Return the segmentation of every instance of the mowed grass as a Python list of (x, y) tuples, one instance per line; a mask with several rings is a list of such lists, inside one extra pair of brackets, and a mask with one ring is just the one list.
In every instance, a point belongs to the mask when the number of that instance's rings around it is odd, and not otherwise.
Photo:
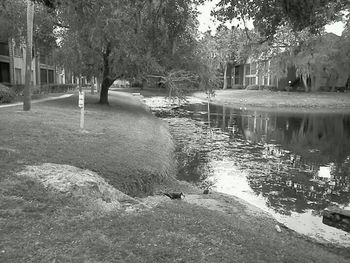
[(48, 162), (62, 164), (68, 164), (97, 172), (106, 179), (112, 185), (128, 194), (135, 195), (150, 193), (152, 184), (166, 176), (171, 176), (174, 171), (174, 166), (172, 152), (173, 145), (165, 123), (157, 119), (138, 102), (129, 95), (121, 94), (117, 96), (110, 95), (110, 106), (97, 105), (98, 97), (87, 97), (85, 116), (85, 132), (80, 131), (79, 125), (80, 117), (80, 110), (77, 106), (77, 95), (70, 98), (33, 104), (33, 109), (29, 112), (23, 112), (20, 107), (16, 107), (0, 109), (0, 143), (1, 165), (6, 171), (17, 169), (26, 164), (44, 163)]
[[(328, 111), (337, 110), (350, 112), (350, 93), (324, 92), (307, 93), (303, 92), (275, 92), (267, 91), (245, 90), (233, 90), (216, 90), (215, 95), (212, 99), (214, 103), (221, 103), (236, 107), (258, 107), (266, 109), (276, 110), (277, 107), (280, 110), (287, 109), (294, 110), (298, 109), (322, 111)], [(206, 94), (199, 92), (194, 94), (198, 98), (206, 99)]]
[(301, 238), (291, 231), (285, 230), (281, 233), (277, 233), (274, 228), (275, 222), (271, 219), (248, 215), (243, 205), (235, 203), (235, 208), (228, 214), (189, 204), (184, 201), (170, 200), (151, 209), (130, 213), (119, 211), (108, 213), (88, 211), (81, 204), (81, 200), (66, 194), (61, 194), (45, 188), (43, 184), (26, 177), (17, 176), (15, 172), (22, 169), (24, 165), (48, 162), (67, 164), (96, 171), (118, 189), (133, 195), (143, 195), (152, 191), (152, 184), (171, 174), (173, 169), (172, 143), (164, 123), (156, 119), (144, 109), (142, 105), (126, 95), (110, 96), (111, 107), (96, 105), (97, 97), (88, 97), (86, 108), (86, 133), (79, 132), (79, 110), (76, 106), (78, 97), (36, 104), (31, 112), (23, 113), (19, 107), (0, 110), (0, 166), (0, 262), (23, 262), (27, 263), (48, 262), (348, 262), (349, 254), (312, 243)]
[(58, 211), (48, 209), (39, 211), (34, 209), (17, 214), (12, 220), (7, 220), (6, 229), (1, 231), (1, 241), (0, 262), (131, 262), (238, 262), (348, 262), (344, 257), (340, 256), (310, 242), (303, 240), (288, 232), (280, 233), (276, 232), (271, 221), (266, 222), (253, 218), (242, 220), (239, 215), (230, 216), (203, 208), (190, 205), (182, 201), (170, 201), (151, 210), (130, 214), (93, 215), (79, 214), (79, 209), (65, 208)]

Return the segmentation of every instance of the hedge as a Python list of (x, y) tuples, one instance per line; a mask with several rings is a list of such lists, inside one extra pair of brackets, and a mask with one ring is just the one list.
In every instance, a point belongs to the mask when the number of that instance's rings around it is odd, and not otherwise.
[(257, 85), (248, 85), (246, 88), (246, 90), (259, 90), (259, 86)]
[(16, 96), (15, 92), (8, 87), (1, 84), (0, 85), (0, 103), (9, 103), (13, 101), (13, 100)]
[[(49, 85), (33, 86), (31, 88), (31, 93), (34, 94), (39, 94), (60, 93), (66, 93), (66, 92), (75, 90), (77, 88), (77, 84), (47, 84)], [(19, 97), (23, 96), (23, 92), (25, 86), (21, 84), (19, 85), (9, 85), (8, 87), (4, 85), (0, 84), (0, 103), (9, 103), (13, 101), (15, 97)]]
[[(48, 84), (46, 85), (36, 86), (32, 86), (31, 89), (32, 94), (39, 94), (58, 93), (63, 93), (74, 90), (77, 88), (77, 84)], [(24, 85), (20, 84), (21, 85), (11, 85), (10, 87), (18, 97), (23, 95), (24, 88)]]
[(244, 89), (244, 85), (237, 84), (233, 84), (235, 85), (232, 85), (232, 89)]

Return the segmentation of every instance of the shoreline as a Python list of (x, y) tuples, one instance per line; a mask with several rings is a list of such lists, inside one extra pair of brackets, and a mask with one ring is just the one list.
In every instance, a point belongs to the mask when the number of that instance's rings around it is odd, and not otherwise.
[[(281, 232), (276, 231), (276, 220), (267, 215), (260, 209), (234, 196), (227, 196), (214, 192), (204, 196), (200, 189), (186, 182), (180, 181), (170, 175), (158, 176), (173, 169), (174, 161), (172, 142), (166, 122), (152, 115), (138, 97), (114, 92), (110, 107), (96, 105), (97, 97), (89, 96), (86, 101), (86, 132), (79, 131), (79, 111), (77, 107), (77, 96), (38, 104), (26, 115), (15, 108), (0, 109), (0, 117), (8, 123), (0, 130), (2, 146), (0, 153), (4, 153), (2, 161), (3, 168), (0, 172), (1, 202), (11, 204), (1, 208), (3, 228), (0, 261), (54, 261), (65, 262), (71, 260), (79, 262), (83, 260), (107, 262), (127, 259), (131, 262), (164, 262), (165, 256), (170, 262), (182, 258), (184, 262), (195, 262), (199, 260), (211, 262), (281, 262), (285, 261), (308, 262), (346, 262), (350, 255), (347, 248), (322, 244), (283, 227)], [(56, 168), (66, 166), (77, 175), (74, 167), (91, 175), (91, 170), (116, 189), (135, 197), (129, 201), (140, 200), (147, 208), (129, 212), (121, 210), (106, 213), (94, 212), (81, 206), (80, 201), (68, 193), (49, 188), (35, 180), (17, 175), (17, 171), (26, 165), (39, 165), (52, 162), (52, 171), (57, 170), (57, 176), (63, 173)], [(172, 200), (161, 195), (161, 191), (183, 191), (187, 194), (185, 200)], [(89, 193), (95, 198), (96, 184), (89, 180), (87, 189), (74, 188), (78, 195)], [(143, 191), (139, 196), (132, 186), (144, 182), (153, 184), (138, 190)], [(111, 197), (102, 193), (97, 197), (109, 205)], [(43, 178), (36, 166), (33, 174)], [(121, 206), (126, 205), (124, 196), (120, 202)], [(152, 196), (148, 191), (154, 187)], [(139, 205), (130, 202), (131, 207)], [(43, 166), (43, 172), (48, 170)]]
[[(262, 91), (244, 90), (233, 90), (215, 90), (215, 96), (212, 98), (210, 103), (216, 105), (223, 105), (229, 107), (270, 112), (275, 111), (290, 113), (313, 113), (328, 114), (339, 113), (350, 114), (350, 93), (337, 93), (325, 92), (313, 93), (281, 92)], [(207, 101), (206, 93), (202, 92), (193, 92), (191, 96)]]
[[(243, 205), (248, 205), (254, 209), (258, 210), (263, 214), (267, 215), (269, 217), (273, 218), (276, 222), (277, 225), (281, 223), (282, 227), (287, 228), (290, 230), (307, 239), (320, 244), (326, 245), (343, 248), (350, 248), (350, 244), (348, 240), (346, 244), (341, 244), (338, 239), (337, 241), (333, 240), (331, 241), (326, 239), (309, 236), (306, 234), (302, 234), (303, 231), (299, 232), (298, 232), (292, 228), (288, 227), (285, 223), (281, 218), (277, 217), (272, 213), (268, 212), (253, 204), (235, 195), (229, 195), (224, 193), (218, 192), (214, 192), (218, 195), (225, 196), (228, 198), (230, 197), (232, 198), (236, 201)], [(148, 103), (147, 105), (151, 108), (153, 106), (150, 104), (155, 103), (154, 108), (156, 110), (159, 108), (166, 111), (167, 110), (166, 103), (160, 103), (165, 100), (161, 98), (150, 98), (146, 99)], [(193, 103), (193, 97), (190, 97), (189, 102), (189, 103)], [(198, 99), (194, 97), (194, 101), (198, 103)], [(204, 99), (201, 101), (205, 103)]]

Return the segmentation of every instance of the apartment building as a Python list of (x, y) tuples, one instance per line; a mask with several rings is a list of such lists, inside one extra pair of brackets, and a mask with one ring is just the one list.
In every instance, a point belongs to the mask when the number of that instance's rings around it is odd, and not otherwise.
[[(26, 49), (24, 45), (16, 43), (12, 40), (2, 39), (0, 37), (0, 83), (11, 85), (19, 85), (24, 84), (25, 80)], [(65, 83), (64, 71), (57, 68), (54, 60), (53, 53), (38, 52), (37, 55), (33, 54), (32, 65), (31, 85), (60, 84)]]

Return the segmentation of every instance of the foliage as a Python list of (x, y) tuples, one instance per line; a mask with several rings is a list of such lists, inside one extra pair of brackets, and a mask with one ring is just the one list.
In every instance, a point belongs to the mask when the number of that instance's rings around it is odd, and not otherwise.
[[(47, 85), (42, 85), (32, 86), (31, 89), (31, 93), (34, 94), (40, 94), (59, 93), (64, 93), (75, 90), (78, 86), (75, 84), (45, 84)], [(15, 84), (17, 85), (12, 85), (11, 84), (10, 89), (15, 95), (16, 96), (23, 96), (24, 86), (25, 85), (19, 84), (20, 85)]]
[(221, 0), (218, 4), (214, 14), (220, 21), (230, 21), (235, 18), (243, 21), (244, 25), (248, 19), (253, 19), (255, 28), (265, 37), (272, 39), (279, 27), (289, 24), (295, 33), (306, 28), (310, 28), (310, 32), (315, 33), (320, 31), (327, 23), (340, 19), (342, 10), (349, 8), (349, 2), (346, 0), (311, 0), (307, 1), (301, 0), (255, 0), (251, 1), (243, 0)]
[[(2, 0), (0, 11), (0, 35), (4, 38), (13, 38), (18, 43), (25, 43), (27, 29), (26, 26), (26, 1), (22, 0)], [(35, 5), (33, 40), (34, 48), (37, 50), (41, 49), (42, 52), (47, 52), (56, 47), (56, 37), (53, 32), (57, 21), (52, 11), (41, 5)]]
[(259, 90), (259, 85), (248, 85), (246, 88), (246, 90)]
[(180, 100), (185, 100), (188, 90), (192, 89), (196, 89), (198, 82), (198, 75), (195, 73), (189, 71), (181, 70), (173, 70), (169, 72), (168, 72), (166, 76), (155, 76), (151, 75), (148, 77), (159, 79), (159, 84), (165, 87), (169, 90), (169, 99), (173, 99), (174, 96)]
[(26, 5), (25, 1), (19, 0), (1, 0), (0, 17), (0, 36), (5, 39), (12, 38), (19, 40), (24, 38), (26, 30)]
[(187, 70), (191, 69), (195, 39), (194, 27), (196, 27), (195, 18), (196, 12), (191, 1), (178, 0), (174, 1), (154, 1), (144, 0), (133, 2), (123, 0), (119, 1), (101, 1), (93, 0), (86, 3), (75, 1), (63, 1), (58, 10), (60, 20), (67, 28), (61, 31), (61, 50), (59, 56), (62, 65), (67, 67), (76, 74), (90, 76), (96, 76), (102, 78), (102, 85), (100, 103), (108, 103), (108, 90), (116, 78), (121, 78), (141, 81), (149, 74), (161, 74), (165, 76), (169, 71), (182, 69)]
[(10, 88), (0, 84), (0, 104), (3, 103), (8, 103), (12, 102), (15, 97), (15, 94)]
[(206, 90), (218, 88), (223, 86), (225, 88), (232, 85), (230, 84), (231, 76), (232, 66), (236, 64), (240, 64), (247, 59), (249, 53), (250, 47), (248, 39), (244, 31), (238, 28), (233, 27), (230, 29), (225, 26), (221, 25), (213, 36), (210, 31), (206, 32), (199, 41), (198, 48), (198, 62), (200, 65), (202, 73), (200, 73), (202, 81), (202, 89)]

